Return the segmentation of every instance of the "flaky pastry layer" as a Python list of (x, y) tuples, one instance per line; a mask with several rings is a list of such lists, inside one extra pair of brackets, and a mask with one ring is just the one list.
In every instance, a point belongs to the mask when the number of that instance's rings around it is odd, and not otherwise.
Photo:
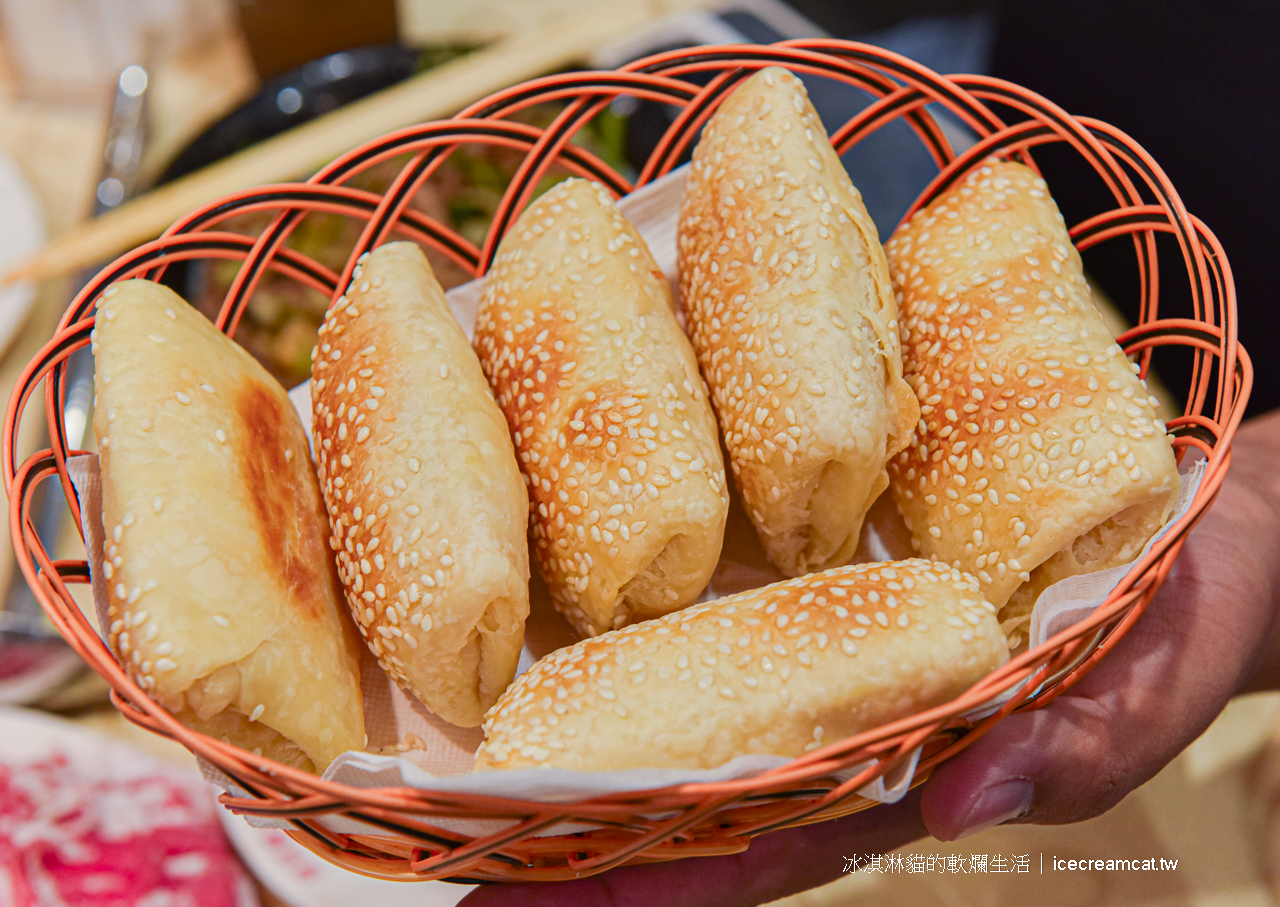
[(1008, 659), (1007, 642), (996, 621), (994, 608), (981, 597), (977, 580), (949, 567), (921, 559), (838, 568), (719, 599), (556, 650), (523, 673), (485, 718), (485, 740), (477, 755), (477, 770), (551, 766), (586, 772), (646, 767), (713, 768), (743, 754), (761, 753), (794, 756), (951, 700)]

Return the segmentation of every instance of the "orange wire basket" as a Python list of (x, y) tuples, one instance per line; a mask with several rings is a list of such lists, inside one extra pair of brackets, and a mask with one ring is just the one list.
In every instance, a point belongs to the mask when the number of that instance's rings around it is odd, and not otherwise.
[[(1014, 710), (1042, 707), (1077, 681), (1138, 619), (1169, 570), (1189, 530), (1209, 506), (1223, 480), (1251, 383), (1250, 363), (1238, 343), (1234, 288), (1227, 260), (1212, 232), (1188, 211), (1156, 162), (1124, 133), (1105, 123), (1068, 114), (1041, 96), (1003, 80), (973, 75), (942, 76), (901, 56), (865, 44), (825, 39), (693, 48), (650, 56), (615, 71), (579, 72), (536, 79), (479, 101), (452, 119), (406, 127), (338, 158), (306, 182), (265, 186), (211, 202), (104, 269), (74, 300), (54, 335), (24, 370), (7, 408), (0, 459), (9, 496), (11, 533), (22, 571), (52, 620), (76, 651), (111, 684), (113, 702), (129, 720), (178, 741), (231, 779), (245, 795), (220, 797), (233, 812), (288, 821), (294, 838), (338, 865), (383, 878), (469, 881), (560, 880), (595, 873), (626, 863), (742, 851), (757, 834), (839, 816), (872, 804), (856, 793), (922, 748), (916, 781)], [(1191, 350), (1191, 389), (1181, 415), (1167, 423), (1180, 457), (1194, 449), (1205, 455), (1206, 473), (1188, 513), (1137, 563), (1094, 615), (1015, 659), (946, 705), (823, 747), (757, 776), (727, 782), (688, 784), (553, 803), (405, 788), (361, 789), (326, 781), (184, 728), (127, 677), (73, 599), (68, 586), (91, 581), (86, 560), (52, 560), (34, 531), (29, 514), (36, 485), (57, 476), (78, 527), (81, 510), (65, 466), (70, 451), (61, 419), (67, 356), (90, 341), (95, 302), (110, 282), (138, 276), (158, 281), (169, 264), (186, 260), (232, 259), (242, 262), (215, 323), (231, 336), (257, 284), (268, 268), (330, 296), (346, 284), (359, 256), (395, 235), (435, 248), (478, 277), (486, 272), (501, 238), (552, 165), (599, 181), (619, 197), (673, 169), (725, 94), (754, 70), (770, 65), (843, 81), (878, 98), (831, 135), (841, 153), (890, 121), (904, 119), (931, 153), (941, 171), (915, 203), (914, 212), (987, 155), (1015, 157), (1033, 167), (1032, 148), (1064, 141), (1092, 166), (1114, 195), (1115, 206), (1075, 226), (1070, 233), (1081, 250), (1107, 239), (1130, 236), (1141, 277), (1140, 321), (1118, 340), (1145, 372), (1157, 347), (1175, 345)], [(412, 196), (463, 143), (503, 146), (524, 154), (481, 247), (408, 206)], [(570, 140), (592, 117), (618, 98), (627, 96), (671, 105), (680, 111), (633, 184)], [(283, 245), (303, 217), (313, 211), (335, 212), (365, 223), (341, 274)], [(1186, 272), (1194, 311), (1190, 318), (1159, 317), (1157, 235), (1173, 235), (1182, 258), (1165, 276)], [(16, 462), (17, 429), (42, 379), (53, 447)], [(380, 195), (347, 186), (352, 177), (384, 160), (411, 155), (388, 190)], [(944, 106), (979, 137), (964, 153), (956, 153), (927, 105)], [(256, 237), (219, 229), (224, 220), (252, 210), (272, 213), (269, 225)], [(515, 112), (549, 100), (565, 107), (544, 130), (508, 119)], [(447, 830), (438, 822), (483, 818), (502, 830), (470, 836)], [(975, 707), (1013, 689), (1012, 698), (980, 721), (963, 717)], [(327, 819), (355, 819), (365, 833), (338, 833)]]

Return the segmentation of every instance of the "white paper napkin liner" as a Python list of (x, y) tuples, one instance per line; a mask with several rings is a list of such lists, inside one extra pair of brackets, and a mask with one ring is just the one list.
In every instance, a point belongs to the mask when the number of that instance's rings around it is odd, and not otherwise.
[(99, 634), (105, 643), (107, 639), (109, 593), (107, 584), (102, 574), (105, 534), (102, 513), (102, 494), (99, 461), (96, 453), (67, 458), (67, 473), (76, 491), (81, 507), (81, 524), (92, 581), (91, 585)]
[[(559, 769), (532, 769), (470, 774), (466, 748), (473, 754), (481, 739), (478, 729), (455, 729), (432, 716), (415, 698), (388, 682), (369, 655), (362, 665), (362, 681), (381, 676), (383, 688), (372, 703), (366, 690), (366, 725), (371, 740), (386, 746), (413, 732), (429, 746), (397, 757), (350, 751), (334, 761), (323, 777), (355, 787), (403, 786), (564, 803), (599, 793), (647, 789), (675, 784), (722, 781), (750, 776), (789, 762), (785, 757), (756, 755), (739, 757), (714, 770), (652, 769), (583, 774)], [(687, 165), (619, 200), (619, 208), (638, 229), (673, 288), (676, 282), (676, 227)], [(1095, 574), (1068, 578), (1046, 589), (1034, 608), (1030, 635), (1033, 646), (1090, 614), (1129, 571), (1128, 565)], [(784, 578), (766, 563), (746, 517), (731, 513), (724, 554), (703, 600), (765, 585)], [(101, 578), (103, 532), (97, 456), (70, 459), (68, 469), (80, 495), (95, 600), (101, 626), (105, 626), (107, 592)], [(858, 551), (857, 560), (888, 560), (912, 556), (903, 525), (886, 494), (870, 514)], [(571, 632), (557, 614), (532, 615), (518, 673), (551, 650), (574, 641)], [(897, 802), (909, 788), (920, 753), (919, 748), (894, 771), (859, 790), (859, 795), (881, 802)], [(477, 279), (449, 290), (446, 297), (469, 339), (484, 281)], [(1205, 470), (1201, 462), (1185, 472), (1175, 513), (1155, 538), (1161, 537), (1188, 508)], [(510, 824), (502, 821), (437, 820), (433, 823), (461, 834), (491, 833)], [(311, 409), (308, 381), (290, 391), (290, 397), (310, 435)], [(1015, 693), (1010, 689), (967, 715), (977, 718), (993, 713)], [(206, 779), (235, 794), (233, 781), (200, 759)], [(352, 831), (378, 832), (353, 820), (332, 818), (326, 822), (337, 832), (348, 822)], [(253, 817), (252, 824), (287, 827), (287, 822)], [(837, 775), (848, 779), (867, 766), (867, 762)], [(559, 826), (542, 834), (569, 833)], [(437, 747), (443, 734), (447, 745)]]
[[(664, 769), (634, 769), (612, 772), (579, 772), (554, 768), (528, 768), (440, 778), (396, 758), (363, 753), (347, 753), (340, 757), (325, 775), (326, 779), (358, 787), (409, 787), (440, 793), (473, 793), (545, 803), (572, 803), (590, 796), (659, 788), (688, 783), (716, 783), (754, 776), (791, 762), (787, 757), (757, 754), (738, 757), (713, 770)], [(884, 776), (858, 790), (860, 796), (883, 803), (897, 803), (910, 788), (920, 754), (919, 747)], [(514, 820), (482, 820), (433, 817), (427, 821), (443, 830), (470, 837), (497, 833), (518, 823)], [(345, 816), (325, 817), (324, 826), (337, 833), (385, 833), (385, 829)], [(248, 795), (220, 770), (201, 761), (201, 771), (212, 784), (242, 798)], [(566, 835), (598, 829), (594, 824), (565, 822), (540, 831), (537, 836)], [(291, 828), (289, 821), (259, 816), (245, 816), (251, 826), (267, 828)], [(831, 776), (842, 782), (871, 767), (875, 760), (866, 760)], [(646, 818), (657, 821), (674, 815), (674, 811), (645, 814)]]
[[(415, 752), (395, 757), (363, 752), (344, 753), (324, 772), (324, 779), (360, 788), (413, 787), (428, 790), (462, 792), (550, 802), (568, 802), (596, 794), (648, 789), (686, 783), (710, 783), (748, 777), (789, 763), (787, 756), (743, 755), (713, 770), (637, 769), (617, 772), (583, 773), (559, 769), (528, 769), (463, 775), (468, 769), (441, 765), (438, 751), (432, 759), (430, 746), (427, 753)], [(101, 480), (97, 455), (90, 454), (69, 459), (67, 469), (79, 497), (99, 630), (107, 625), (108, 588), (103, 576), (104, 534), (101, 506)], [(386, 739), (387, 712), (408, 707), (426, 713), (422, 705), (383, 676), (367, 652), (362, 668), (367, 730), (371, 741)], [(858, 790), (861, 796), (881, 802), (897, 802), (909, 788), (919, 754), (918, 749), (891, 772)], [(432, 824), (469, 836), (492, 833), (512, 824), (499, 820), (459, 820), (442, 818)], [(535, 646), (526, 645), (521, 656), (521, 670), (549, 650), (573, 640), (553, 632), (531, 633)], [(414, 727), (428, 744), (436, 742), (435, 735), (450, 733), (469, 741), (472, 754), (480, 739), (478, 729), (456, 729), (441, 722), (433, 728)], [(246, 796), (228, 776), (199, 756), (200, 769), (207, 780), (227, 792)], [(334, 831), (377, 833), (377, 829), (354, 820), (331, 817), (324, 823)], [(248, 816), (251, 825), (288, 828), (288, 821)], [(559, 825), (541, 834), (566, 834), (592, 827)], [(835, 775), (839, 778), (850, 778), (870, 765), (870, 760)], [(379, 701), (376, 688), (387, 688)]]

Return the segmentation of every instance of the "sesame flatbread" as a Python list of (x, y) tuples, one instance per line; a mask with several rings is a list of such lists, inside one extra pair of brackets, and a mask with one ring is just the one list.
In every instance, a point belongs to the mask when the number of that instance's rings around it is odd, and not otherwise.
[(538, 661), (516, 681), (485, 719), (486, 738), (477, 755), (477, 771), (552, 766), (584, 772), (650, 767), (714, 768), (746, 753), (794, 756), (950, 701), (1009, 658), (1005, 639), (974, 578), (945, 565), (915, 559), (838, 568), (726, 597), (560, 649)]
[(474, 354), (421, 250), (411, 242), (383, 244), (361, 260), (349, 286), (330, 309), (321, 328), (313, 364), (313, 432), (320, 480), (332, 528), (347, 602), (368, 645), (385, 671), (440, 717), (458, 726), (475, 726), (515, 675), (528, 611), (527, 499), (509, 435)]
[(691, 349), (677, 322), (669, 285), (637, 230), (621, 215), (602, 185), (571, 179), (551, 189), (524, 212), (504, 238), (486, 281), (476, 323), (475, 345), (514, 438), (530, 494), (532, 535), (537, 562), (556, 605), (580, 633), (590, 635), (664, 614), (695, 602), (710, 578), (721, 552), (728, 506), (723, 465), (709, 401)]
[(97, 404), (94, 417), (102, 474), (106, 583), (110, 591), (108, 641), (126, 672), (185, 725), (298, 767), (322, 771), (339, 753), (364, 747), (364, 726), (357, 658), (359, 642), (341, 601), (320, 494), (309, 456), (307, 436), (284, 390), (254, 359), (170, 290), (149, 281), (133, 280), (109, 288), (99, 304), (94, 337)]
[(903, 379), (897, 332), (897, 311), (877, 231), (833, 148), (799, 78), (773, 66), (754, 74), (732, 93), (712, 116), (694, 153), (681, 209), (678, 240), (681, 299), (690, 335), (713, 402), (738, 489), (770, 560), (788, 576), (847, 563), (854, 553), (867, 511), (887, 485), (886, 462), (907, 444), (919, 410)]
[(921, 553), (974, 573), (1014, 640), (1026, 628), (1038, 593), (1060, 579), (1124, 564), (1134, 559), (1169, 514), (1180, 487), (1175, 458), (1152, 397), (1108, 329), (1092, 299), (1080, 257), (1043, 179), (1019, 163), (988, 161), (904, 224), (886, 246), (902, 313), (907, 378), (921, 403), (921, 423), (913, 444), (891, 464), (892, 492)]

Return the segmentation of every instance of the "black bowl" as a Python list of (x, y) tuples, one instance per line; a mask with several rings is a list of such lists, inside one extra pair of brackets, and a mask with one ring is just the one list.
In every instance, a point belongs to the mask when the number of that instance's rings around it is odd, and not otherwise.
[(419, 68), (420, 51), (401, 45), (393, 44), (364, 47), (332, 54), (312, 61), (264, 84), (255, 95), (201, 133), (180, 152), (155, 182), (162, 185), (332, 110), (404, 80)]

